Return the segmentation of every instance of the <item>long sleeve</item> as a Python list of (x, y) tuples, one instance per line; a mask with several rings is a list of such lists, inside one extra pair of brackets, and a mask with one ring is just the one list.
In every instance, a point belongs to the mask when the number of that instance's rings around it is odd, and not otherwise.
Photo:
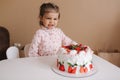
[(73, 41), (62, 32), (61, 29), (57, 28), (52, 28), (54, 29), (49, 30), (45, 28), (40, 29), (42, 30), (38, 30), (34, 36), (33, 40), (32, 41), (31, 46), (30, 46), (28, 55), (32, 57), (43, 56), (51, 55), (55, 55), (61, 46), (63, 45), (78, 44), (74, 41)]
[(38, 51), (39, 51), (38, 48), (39, 50), (39, 45), (41, 41), (41, 37), (39, 31), (37, 31), (35, 35), (34, 36), (34, 37), (30, 46), (28, 55), (31, 57), (39, 56)]
[(64, 34), (62, 30), (61, 31), (62, 41), (62, 45), (68, 45), (73, 44), (77, 44), (77, 43)]

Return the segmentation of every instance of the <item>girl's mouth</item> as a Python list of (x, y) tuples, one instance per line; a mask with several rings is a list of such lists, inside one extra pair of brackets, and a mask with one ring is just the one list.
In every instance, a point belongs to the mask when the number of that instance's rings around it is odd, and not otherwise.
[(48, 24), (48, 27), (53, 27), (55, 25), (51, 24)]

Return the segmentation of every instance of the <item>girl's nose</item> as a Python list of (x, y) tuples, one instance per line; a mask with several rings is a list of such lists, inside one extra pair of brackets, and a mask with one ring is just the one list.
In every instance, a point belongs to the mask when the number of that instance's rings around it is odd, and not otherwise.
[(55, 20), (50, 20), (50, 23), (53, 23), (54, 21)]

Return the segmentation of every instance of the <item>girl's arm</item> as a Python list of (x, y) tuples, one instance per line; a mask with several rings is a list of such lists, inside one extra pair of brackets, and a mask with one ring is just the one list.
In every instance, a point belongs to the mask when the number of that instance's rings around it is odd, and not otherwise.
[(39, 31), (37, 31), (36, 34), (35, 34), (31, 44), (29, 50), (28, 56), (32, 57), (36, 57), (39, 56), (38, 52), (39, 46), (41, 39)]
[(66, 45), (75, 44), (76, 46), (77, 43), (64, 34), (62, 30), (61, 29), (62, 41), (62, 45)]

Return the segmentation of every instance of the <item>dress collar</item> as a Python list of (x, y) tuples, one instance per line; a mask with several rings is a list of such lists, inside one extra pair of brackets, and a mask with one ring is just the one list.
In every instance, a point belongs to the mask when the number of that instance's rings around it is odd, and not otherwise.
[(41, 25), (41, 29), (46, 30), (54, 30), (56, 28), (54, 27), (50, 29), (46, 27), (42, 26)]

